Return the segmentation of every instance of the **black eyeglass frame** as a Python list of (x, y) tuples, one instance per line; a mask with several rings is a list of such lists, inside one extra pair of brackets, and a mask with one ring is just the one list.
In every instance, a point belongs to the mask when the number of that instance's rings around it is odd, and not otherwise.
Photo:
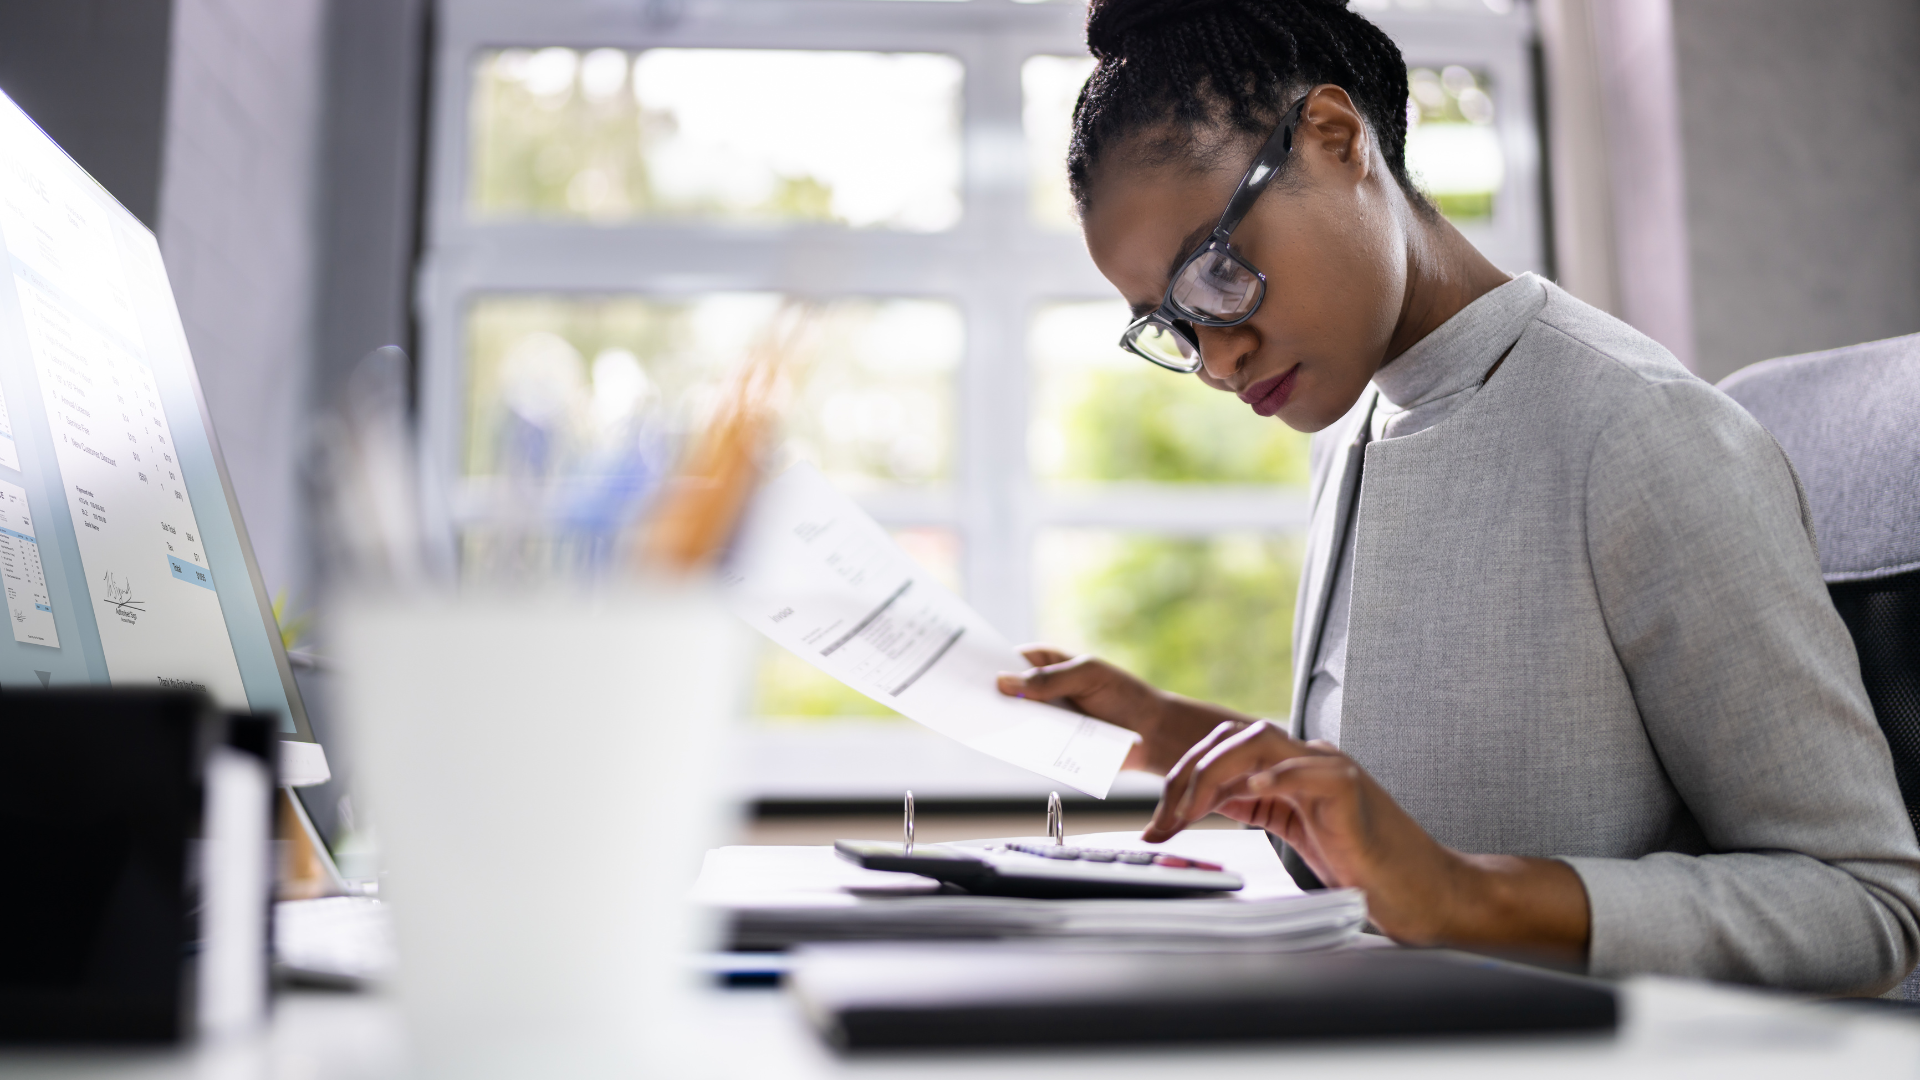
[[(1120, 346), (1157, 366), (1184, 374), (1199, 371), (1201, 364), (1198, 338), (1182, 323), (1224, 328), (1242, 324), (1256, 314), (1265, 298), (1266, 276), (1231, 248), (1230, 237), (1280, 171), (1290, 155), (1294, 132), (1309, 95), (1302, 97), (1288, 109), (1245, 173), (1214, 229), (1177, 267), (1158, 307), (1129, 324), (1120, 341)], [(1173, 287), (1195, 260), (1216, 249), (1255, 276), (1259, 292), (1246, 314), (1227, 321), (1187, 310), (1173, 299)], [(1141, 331), (1153, 324), (1179, 336), (1191, 349), (1194, 359), (1189, 366), (1181, 367), (1170, 364), (1134, 344)]]

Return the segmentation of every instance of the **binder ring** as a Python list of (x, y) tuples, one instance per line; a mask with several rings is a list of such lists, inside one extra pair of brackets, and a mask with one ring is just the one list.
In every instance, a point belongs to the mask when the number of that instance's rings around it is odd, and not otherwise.
[(1064, 846), (1064, 824), (1062, 803), (1058, 791), (1053, 791), (1049, 796), (1047, 811), (1047, 822), (1048, 834), (1056, 846)]
[(914, 800), (912, 791), (908, 790), (905, 794), (904, 805), (904, 847), (903, 854), (912, 855), (914, 845), (915, 830), (914, 823)]

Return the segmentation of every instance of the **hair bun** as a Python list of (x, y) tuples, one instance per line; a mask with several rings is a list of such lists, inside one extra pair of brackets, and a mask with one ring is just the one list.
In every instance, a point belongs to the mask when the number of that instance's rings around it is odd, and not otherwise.
[[(1086, 29), (1088, 50), (1097, 58), (1104, 60), (1122, 57), (1128, 52), (1128, 43), (1136, 34), (1165, 22), (1195, 17), (1229, 4), (1234, 0), (1090, 0)], [(1345, 7), (1345, 0), (1323, 0), (1328, 3)]]

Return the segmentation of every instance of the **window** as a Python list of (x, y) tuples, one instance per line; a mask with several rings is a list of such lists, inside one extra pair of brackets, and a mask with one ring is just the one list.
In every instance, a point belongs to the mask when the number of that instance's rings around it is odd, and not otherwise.
[[(1289, 639), (1304, 527), (1305, 438), (1200, 385), (1121, 354), (1114, 343), (1127, 314), (1083, 252), (1062, 167), (1071, 107), (1088, 70), (1079, 3), (972, 0), (948, 3), (776, 0), (644, 5), (621, 18), (583, 0), (532, 5), (502, 0), (443, 0), (425, 255), (421, 275), (423, 442), (444, 485), (439, 520), (473, 573), (592, 566), (615, 550), (622, 499), (703, 416), (718, 381), (763, 332), (805, 306), (804, 366), (786, 431), (789, 453), (813, 460), (1008, 635), (1097, 649), (1163, 685), (1268, 715), (1285, 714), (1290, 688)], [(1359, 6), (1402, 42), (1413, 83), (1409, 161), (1444, 210), (1503, 268), (1540, 269), (1541, 243), (1527, 10), (1481, 0), (1368, 1)], [(926, 733), (771, 649), (755, 677), (760, 720), (748, 744), (750, 783), (760, 797), (1044, 794), (1044, 783)], [(515, 528), (531, 514), (569, 523), (571, 541), (558, 545)], [(1136, 777), (1116, 792), (1150, 794), (1154, 785)]]
[(931, 53), (659, 48), (635, 52), (614, 48), (555, 48), (490, 50), (477, 59), (471, 96), (470, 210), (475, 218), (671, 219), (753, 223), (818, 222), (920, 231), (947, 230), (959, 219), (959, 98), (963, 67), (953, 56)]

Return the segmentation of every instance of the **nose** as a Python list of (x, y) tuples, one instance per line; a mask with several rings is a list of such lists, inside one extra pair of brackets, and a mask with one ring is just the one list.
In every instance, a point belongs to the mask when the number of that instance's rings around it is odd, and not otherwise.
[(1252, 331), (1243, 324), (1239, 326), (1223, 328), (1200, 326), (1193, 327), (1200, 349), (1202, 369), (1212, 380), (1228, 384), (1244, 365), (1254, 344)]

